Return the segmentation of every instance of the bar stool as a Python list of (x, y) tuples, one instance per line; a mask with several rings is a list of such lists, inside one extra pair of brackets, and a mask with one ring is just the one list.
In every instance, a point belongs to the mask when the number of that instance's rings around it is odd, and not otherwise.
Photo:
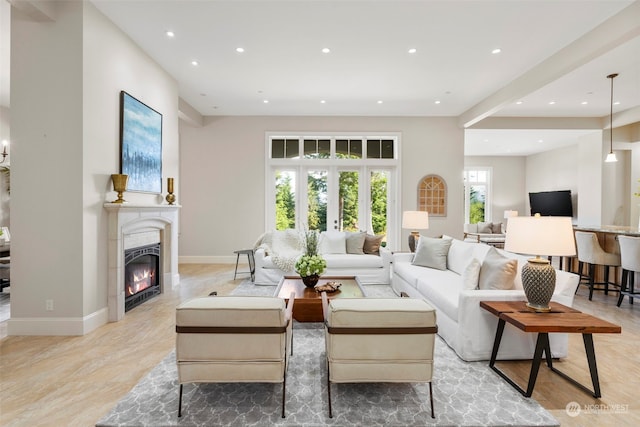
[[(581, 279), (581, 283), (584, 276), (582, 273), (583, 263), (588, 263), (588, 274), (589, 300), (592, 300), (593, 290), (604, 290), (605, 295), (608, 295), (609, 285), (618, 286), (614, 283), (609, 281), (609, 272), (610, 268), (620, 266), (620, 255), (604, 251), (598, 241), (595, 233), (589, 232), (576, 231), (575, 234), (579, 264), (579, 272)], [(595, 269), (596, 265), (600, 265), (604, 266), (604, 282), (595, 282)], [(601, 287), (595, 287), (595, 285), (604, 285)]]
[[(241, 250), (237, 250), (233, 252), (238, 255), (237, 256), (235, 269), (234, 276), (235, 281), (237, 273), (250, 273), (252, 282), (254, 281), (255, 267), (255, 262), (253, 249), (243, 249)], [(247, 255), (249, 267), (249, 271), (242, 271), (238, 272), (238, 264), (240, 255)]]
[(622, 273), (621, 289), (617, 304), (618, 308), (620, 306), (625, 295), (629, 297), (630, 304), (633, 304), (634, 296), (640, 296), (640, 292), (635, 292), (634, 287), (635, 275), (640, 272), (640, 237), (634, 237), (619, 235), (618, 238), (620, 249)]

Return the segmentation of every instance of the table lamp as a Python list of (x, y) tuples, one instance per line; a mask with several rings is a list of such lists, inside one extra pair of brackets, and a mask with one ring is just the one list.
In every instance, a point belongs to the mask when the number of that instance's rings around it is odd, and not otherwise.
[(524, 291), (528, 301), (527, 306), (533, 310), (541, 312), (550, 311), (549, 303), (555, 289), (556, 274), (548, 259), (540, 256), (572, 256), (576, 254), (575, 240), (571, 217), (556, 217), (548, 216), (542, 217), (538, 215), (531, 217), (513, 217), (509, 219), (504, 250), (521, 254), (535, 255), (537, 257), (529, 259), (522, 269), (522, 280)]
[(429, 228), (428, 211), (403, 211), (402, 228), (404, 229), (408, 229), (412, 230), (408, 238), (408, 242), (411, 252), (415, 252), (416, 241), (419, 237), (419, 233), (417, 230)]

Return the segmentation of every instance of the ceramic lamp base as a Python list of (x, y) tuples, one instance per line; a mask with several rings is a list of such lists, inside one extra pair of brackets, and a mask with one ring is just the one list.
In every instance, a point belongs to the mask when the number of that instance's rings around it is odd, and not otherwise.
[(550, 311), (549, 303), (555, 289), (556, 275), (555, 270), (550, 264), (548, 260), (538, 258), (528, 260), (530, 261), (522, 268), (522, 280), (524, 291), (528, 301), (527, 306), (532, 309), (539, 312), (546, 312)]

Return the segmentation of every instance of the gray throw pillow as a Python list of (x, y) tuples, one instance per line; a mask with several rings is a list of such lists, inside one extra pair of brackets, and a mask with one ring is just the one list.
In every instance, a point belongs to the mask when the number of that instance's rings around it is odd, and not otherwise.
[(501, 222), (499, 223), (492, 223), (491, 225), (491, 229), (493, 234), (502, 234), (502, 224)]
[(490, 222), (478, 222), (477, 225), (477, 232), (480, 233), (487, 234), (491, 234), (492, 232), (492, 223)]
[(447, 270), (447, 256), (451, 243), (451, 239), (442, 239), (432, 238), (424, 236), (420, 236), (412, 264), (415, 265), (433, 268), (440, 270)]
[(507, 258), (499, 254), (496, 249), (492, 247), (487, 253), (481, 267), (478, 282), (478, 289), (506, 290), (514, 288), (514, 281), (517, 271), (517, 260)]
[(364, 246), (366, 235), (366, 233), (362, 232), (346, 232), (346, 254), (355, 254), (364, 255)]

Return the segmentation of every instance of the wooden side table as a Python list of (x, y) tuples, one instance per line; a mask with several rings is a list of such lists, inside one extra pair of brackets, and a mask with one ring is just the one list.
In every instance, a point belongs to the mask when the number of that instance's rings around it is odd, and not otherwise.
[[(551, 312), (541, 313), (530, 310), (524, 301), (481, 301), (479, 306), (495, 315), (499, 319), (489, 366), (518, 391), (526, 397), (531, 397), (534, 388), (544, 351), (547, 366), (554, 372), (584, 391), (597, 398), (601, 397), (592, 333), (621, 333), (621, 327), (603, 320), (558, 303), (551, 302)], [(526, 392), (495, 365), (496, 359), (506, 322), (525, 332), (534, 332), (538, 334)], [(581, 333), (582, 335), (593, 387), (593, 391), (578, 382), (553, 366), (548, 337), (548, 333)]]

